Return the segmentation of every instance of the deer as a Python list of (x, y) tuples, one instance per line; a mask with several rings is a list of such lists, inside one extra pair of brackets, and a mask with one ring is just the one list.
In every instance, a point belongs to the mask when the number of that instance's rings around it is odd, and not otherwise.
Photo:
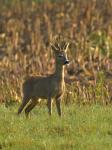
[[(67, 57), (67, 52), (69, 45), (69, 43), (65, 41), (61, 36), (55, 38), (55, 42), (50, 43), (51, 48), (54, 54), (55, 62), (55, 70), (52, 74), (44, 76), (30, 76), (23, 84), (23, 96), (22, 103), (19, 108), (18, 110), (18, 114), (20, 114), (23, 110), (25, 106), (25, 114), (27, 118), (29, 114), (32, 109), (36, 106), (39, 101), (39, 99), (46, 99), (47, 101), (48, 112), (51, 117), (52, 111), (52, 103), (55, 98), (55, 101), (58, 114), (61, 118), (62, 114), (61, 105), (62, 98), (64, 94), (65, 89), (64, 72), (65, 65), (69, 64), (69, 60)], [(27, 105), (27, 104), (30, 100), (30, 104)]]

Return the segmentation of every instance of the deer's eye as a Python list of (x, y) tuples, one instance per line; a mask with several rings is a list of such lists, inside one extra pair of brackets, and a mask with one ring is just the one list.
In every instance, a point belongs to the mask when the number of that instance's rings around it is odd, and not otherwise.
[(64, 56), (61, 54), (57, 56), (60, 57), (60, 58)]

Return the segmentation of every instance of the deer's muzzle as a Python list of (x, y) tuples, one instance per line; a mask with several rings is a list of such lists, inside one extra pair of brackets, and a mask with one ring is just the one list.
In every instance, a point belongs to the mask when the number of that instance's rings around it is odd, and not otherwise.
[(64, 63), (64, 65), (69, 64), (70, 61), (68, 60), (67, 59)]

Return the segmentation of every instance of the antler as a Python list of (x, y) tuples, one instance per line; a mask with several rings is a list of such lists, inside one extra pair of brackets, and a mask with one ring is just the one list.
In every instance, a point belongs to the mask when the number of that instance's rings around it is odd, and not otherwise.
[(58, 51), (58, 48), (54, 45), (56, 44), (50, 43), (51, 48), (54, 50)]
[(68, 41), (67, 43), (63, 36), (59, 34), (58, 36), (57, 34), (54, 38), (52, 43), (50, 43), (50, 44), (52, 48), (53, 49), (57, 51), (60, 51), (65, 50), (65, 52), (68, 48), (69, 44)]
[(70, 44), (68, 42), (65, 49), (66, 52)]

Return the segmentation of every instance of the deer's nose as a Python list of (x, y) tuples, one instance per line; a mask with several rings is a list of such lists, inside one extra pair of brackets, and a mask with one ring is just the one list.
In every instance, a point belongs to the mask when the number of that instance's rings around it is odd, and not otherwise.
[(63, 63), (65, 64), (69, 64), (69, 62), (71, 61), (67, 60)]

